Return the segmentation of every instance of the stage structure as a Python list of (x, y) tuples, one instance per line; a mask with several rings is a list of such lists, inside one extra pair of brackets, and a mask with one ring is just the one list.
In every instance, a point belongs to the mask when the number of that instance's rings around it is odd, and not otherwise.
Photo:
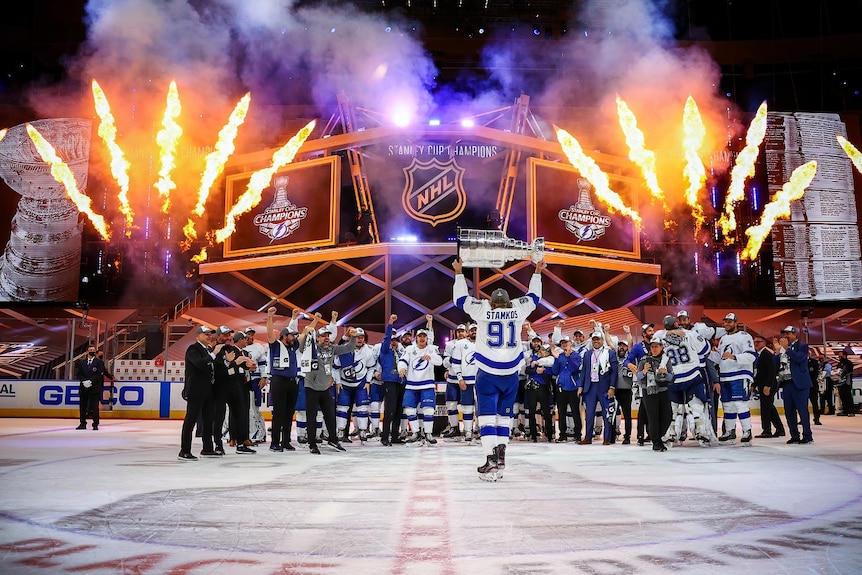
[[(381, 113), (354, 106), (346, 95), (338, 96), (338, 109), (315, 139), (306, 140), (294, 162), (278, 173), (258, 206), (237, 221), (237, 231), (225, 244), (223, 259), (204, 262), (198, 267), (205, 294), (224, 305), (260, 310), (276, 304), (282, 314), (293, 308), (321, 312), (326, 319), (332, 309), (342, 313), (338, 323), (380, 330), (391, 312), (399, 316), (398, 324), (409, 329), (425, 323), (424, 314), (433, 314), (440, 330), (447, 332), (465, 319), (450, 301), (457, 228), (500, 229), (509, 237), (530, 242), (539, 237), (547, 237), (545, 293), (534, 320), (540, 321), (650, 302), (657, 295), (661, 266), (641, 260), (639, 231), (629, 218), (610, 213), (597, 199), (590, 185), (567, 161), (549, 126), (529, 111), (529, 97), (521, 96), (511, 106), (452, 121), (424, 121), (422, 125), (395, 126)], [(487, 297), (496, 287), (504, 287), (514, 296), (526, 291), (533, 264), (523, 260), (501, 269), (466, 270), (474, 293)], [(610, 177), (612, 184), (628, 205), (637, 206), (640, 181), (628, 159), (594, 152), (592, 156)], [(226, 199), (229, 203), (251, 172), (269, 164), (273, 149), (232, 157), (226, 168)]]

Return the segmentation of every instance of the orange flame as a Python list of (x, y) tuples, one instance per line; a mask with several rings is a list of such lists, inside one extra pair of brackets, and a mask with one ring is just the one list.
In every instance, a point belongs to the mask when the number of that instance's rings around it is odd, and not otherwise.
[(656, 170), (656, 157), (654, 152), (645, 148), (645, 138), (643, 132), (637, 127), (637, 119), (625, 101), (617, 95), (616, 100), (619, 121), (629, 147), (629, 157), (641, 170), (648, 189), (654, 198), (660, 202), (665, 212), (669, 211), (665, 198), (664, 192), (658, 182)]
[(700, 190), (704, 188), (706, 180), (706, 171), (703, 163), (699, 155), (699, 151), (703, 145), (706, 134), (706, 130), (696, 103), (690, 95), (685, 104), (683, 122), (683, 145), (686, 162), (684, 170), (684, 175), (689, 184), (685, 192), (685, 198), (688, 204), (692, 209), (692, 215), (695, 221), (695, 237), (704, 224), (704, 213), (698, 198)]
[(746, 137), (746, 145), (737, 157), (731, 173), (731, 180), (725, 202), (725, 213), (721, 215), (718, 224), (722, 232), (726, 236), (737, 227), (734, 209), (736, 202), (744, 199), (745, 191), (744, 187), (746, 180), (755, 174), (755, 165), (762, 142), (765, 136), (767, 123), (767, 104), (765, 100), (759, 107), (755, 116), (749, 126)]
[(176, 120), (182, 110), (175, 81), (171, 81), (167, 96), (166, 107), (163, 117), (162, 128), (157, 134), (156, 138), (160, 151), (161, 167), (159, 173), (159, 179), (155, 185), (163, 202), (161, 211), (166, 214), (170, 207), (170, 191), (176, 188), (176, 184), (171, 180), (171, 173), (175, 165), (175, 156), (178, 143), (183, 131)]
[(315, 122), (313, 119), (282, 147), (273, 154), (271, 167), (253, 172), (245, 192), (238, 198), (234, 205), (226, 216), (226, 222), (223, 228), (215, 232), (215, 239), (220, 244), (235, 231), (237, 218), (252, 209), (260, 203), (263, 191), (270, 183), (274, 174), (282, 167), (292, 161), (302, 145), (314, 129)]
[(191, 246), (193, 240), (197, 239), (198, 235), (195, 229), (195, 225), (194, 221), (189, 217), (186, 224), (183, 228), (184, 240), (180, 242), (180, 246), (182, 251), (187, 251)]
[(840, 135), (836, 135), (837, 140), (858, 171), (862, 174), (862, 153), (852, 144)]
[(103, 239), (110, 240), (110, 234), (105, 219), (100, 215), (93, 212), (91, 208), (91, 199), (85, 194), (79, 191), (74, 175), (66, 163), (61, 159), (52, 145), (31, 125), (27, 124), (26, 129), (38, 152), (42, 158), (51, 167), (51, 174), (55, 180), (64, 186), (69, 197), (76, 207), (88, 217)]
[(8, 129), (4, 129), (0, 130), (0, 142), (4, 138), (6, 134)]
[(249, 108), (251, 96), (248, 92), (236, 105), (228, 120), (227, 124), (222, 128), (218, 135), (218, 140), (213, 151), (205, 158), (205, 167), (198, 192), (198, 201), (193, 211), (198, 216), (203, 216), (206, 202), (212, 187), (216, 180), (223, 171), (226, 162), (235, 149), (234, 143), (239, 127), (243, 124)]
[(206, 247), (203, 247), (200, 252), (196, 255), (192, 257), (190, 261), (194, 263), (201, 263), (207, 260), (207, 256), (208, 258)]
[(638, 226), (642, 221), (640, 214), (626, 206), (618, 194), (610, 189), (610, 183), (608, 177), (595, 162), (592, 158), (585, 155), (578, 141), (565, 130), (561, 128), (556, 128), (556, 135), (569, 162), (591, 183), (595, 190), (597, 198), (608, 206), (611, 211), (615, 211), (630, 217)]
[(770, 233), (773, 225), (777, 219), (790, 215), (791, 202), (802, 198), (806, 189), (810, 184), (817, 172), (817, 163), (815, 159), (800, 166), (793, 171), (789, 180), (764, 208), (760, 223), (745, 230), (745, 234), (749, 237), (747, 245), (740, 255), (743, 260), (752, 260), (759, 252), (766, 235)]
[(124, 215), (126, 223), (126, 236), (131, 238), (134, 212), (130, 206), (128, 194), (129, 188), (129, 174), (130, 164), (125, 158), (123, 151), (116, 142), (117, 134), (117, 128), (107, 98), (96, 80), (92, 81), (92, 89), (96, 111), (100, 119), (98, 134), (108, 149), (111, 159), (110, 165), (112, 174), (119, 186), (118, 198), (120, 211)]

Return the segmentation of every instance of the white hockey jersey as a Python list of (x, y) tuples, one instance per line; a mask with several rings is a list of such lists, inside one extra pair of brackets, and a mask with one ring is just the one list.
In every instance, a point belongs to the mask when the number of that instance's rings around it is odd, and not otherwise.
[(358, 347), (351, 353), (335, 356), (333, 363), (333, 377), (336, 383), (348, 387), (356, 387), (370, 382), (373, 376), (373, 371), (377, 363), (377, 358), (372, 347), (368, 345), (363, 345), (362, 347)]
[(732, 334), (726, 334), (721, 337), (718, 348), (719, 354), (723, 355), (727, 352), (732, 353), (735, 358), (721, 359), (719, 363), (720, 382), (729, 382), (741, 379), (749, 383), (753, 381), (754, 364), (757, 357), (752, 338), (747, 332), (737, 331)]
[(531, 278), (528, 293), (524, 296), (511, 301), (511, 307), (492, 309), (490, 301), (478, 299), (469, 296), (466, 280), (462, 274), (457, 274), (453, 289), (453, 300), (456, 306), (468, 314), (478, 325), (477, 333), (475, 357), (480, 369), (488, 373), (499, 375), (509, 375), (520, 372), (524, 364), (523, 348), (520, 336), (524, 322), (536, 307), (542, 295), (541, 274), (533, 274)]
[[(694, 331), (686, 330), (677, 330), (670, 333), (663, 329), (655, 332), (654, 336), (661, 338), (664, 342), (664, 352), (672, 369), (674, 376), (674, 384), (686, 383), (695, 379), (700, 372), (701, 368), (705, 366), (705, 362), (710, 350), (708, 343)], [(675, 331), (682, 331), (684, 335), (680, 336)]]
[[(416, 390), (434, 388), (435, 384), (434, 366), (442, 366), (442, 359), (436, 346), (428, 344), (425, 348), (420, 348), (415, 344), (411, 344), (403, 352), (398, 361), (399, 371), (406, 368), (406, 389)], [(426, 355), (430, 356), (430, 360), (422, 359)]]
[(475, 351), (476, 347), (475, 343), (468, 338), (464, 338), (456, 341), (452, 351), (452, 361), (455, 372), (455, 380), (463, 379), (468, 384), (474, 384), (479, 367), (475, 358)]

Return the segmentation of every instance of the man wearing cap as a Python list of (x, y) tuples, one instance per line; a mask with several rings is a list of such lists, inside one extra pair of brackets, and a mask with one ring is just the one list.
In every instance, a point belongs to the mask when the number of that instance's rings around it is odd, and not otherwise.
[(369, 391), (374, 368), (377, 362), (372, 347), (367, 345), (365, 331), (361, 327), (355, 329), (356, 345), (355, 349), (347, 353), (337, 355), (333, 362), (333, 372), (336, 385), (336, 426), (342, 441), (349, 443), (349, 412), (352, 406), (354, 425), (359, 433), (360, 440), (363, 444), (367, 440), (368, 416), (370, 401)]
[[(467, 337), (458, 340), (452, 351), (452, 362), (460, 393), (459, 408), (463, 422), (465, 440), (469, 444), (473, 441), (475, 404), (475, 385), (478, 368), (475, 358), (477, 327), (476, 323), (470, 323), (467, 327)], [(459, 430), (456, 423), (455, 431)]]
[[(623, 362), (633, 374), (637, 374), (637, 365), (649, 352), (650, 342), (654, 334), (654, 324), (650, 323), (644, 323), (641, 329), (642, 337), (642, 341), (632, 346)], [(637, 430), (638, 436), (638, 445), (643, 446), (646, 439), (644, 433), (648, 433), (648, 412), (644, 409), (638, 409), (638, 416)], [(639, 390), (643, 393), (643, 388)]]
[[(404, 412), (413, 432), (407, 443), (424, 442), (433, 445), (438, 441), (432, 436), (436, 403), (436, 388), (434, 372), (434, 366), (442, 366), (443, 360), (434, 344), (429, 343), (429, 330), (424, 327), (416, 331), (415, 342), (406, 348), (398, 361), (399, 375), (405, 379), (405, 393), (403, 401)], [(417, 412), (421, 412), (421, 425), (419, 425)]]
[(667, 314), (663, 319), (663, 329), (654, 334), (664, 341), (664, 354), (668, 357), (674, 376), (674, 381), (669, 390), (674, 421), (668, 434), (668, 441), (684, 440), (683, 425), (685, 417), (689, 427), (702, 447), (709, 447), (714, 435), (708, 415), (705, 409), (709, 402), (708, 391), (703, 374), (703, 368), (711, 347), (702, 337), (692, 330), (678, 329), (676, 317)]
[(625, 359), (628, 354), (629, 344), (624, 340), (618, 340), (615, 362), (617, 362), (617, 382), (615, 388), (615, 394), (619, 407), (620, 413), (625, 422), (622, 444), (626, 445), (630, 444), (630, 438), (632, 431), (631, 410), (633, 399), (633, 375), (631, 371), (625, 363)]
[(442, 433), (442, 438), (453, 439), (460, 436), (458, 404), (460, 403), (461, 388), (460, 388), (456, 371), (457, 366), (453, 366), (453, 361), (460, 362), (460, 359), (453, 359), (452, 354), (454, 348), (458, 342), (466, 338), (467, 334), (467, 326), (464, 324), (457, 324), (455, 331), (455, 339), (446, 342), (443, 357), (443, 366), (446, 370), (446, 379), (447, 383), (445, 397), (448, 420), (448, 424), (447, 429)]
[[(760, 334), (753, 336), (755, 349), (758, 354), (755, 365), (754, 384), (759, 394), (761, 417), (762, 433), (755, 437), (762, 438), (780, 437), (785, 435), (784, 425), (774, 404), (775, 395), (778, 388), (776, 384), (777, 376), (774, 355), (766, 344), (766, 340)], [(776, 431), (773, 435), (773, 425)]]
[[(217, 376), (216, 382), (220, 399), (215, 407), (214, 422), (214, 434), (222, 429), (225, 419), (225, 404), (229, 409), (229, 427), (231, 440), (236, 443), (236, 454), (254, 454), (249, 436), (248, 418), (250, 397), (247, 385), (249, 374), (257, 366), (244, 349), (247, 344), (247, 337), (243, 331), (236, 331), (232, 337), (233, 345), (225, 345), (216, 355)], [(220, 383), (218, 374), (224, 366), (223, 379)]]
[(848, 357), (853, 349), (848, 346), (838, 352), (839, 360), (834, 372), (833, 373), (837, 372), (836, 376), (835, 386), (837, 390), (842, 409), (841, 416), (855, 416), (855, 408), (852, 396), (853, 366)]
[(610, 348), (605, 345), (605, 337), (603, 333), (598, 331), (591, 334), (591, 346), (585, 351), (583, 363), (580, 373), (580, 380), (579, 385), (585, 406), (586, 425), (584, 438), (579, 444), (591, 444), (595, 422), (595, 417), (591, 416), (596, 412), (597, 405), (601, 405), (601, 411), (603, 423), (603, 445), (608, 445), (614, 441), (615, 427), (608, 417), (610, 403), (614, 402), (614, 398), (618, 369), (618, 362), (612, 357)]
[(663, 342), (661, 338), (653, 336), (649, 343), (649, 353), (640, 359), (635, 371), (636, 377), (643, 390), (642, 407), (648, 414), (649, 435), (652, 440), (654, 451), (665, 452), (667, 448), (662, 439), (670, 426), (672, 414), (668, 390), (668, 386), (673, 382), (673, 374), (667, 359), (663, 352)]
[(272, 405), (271, 439), (270, 450), (277, 452), (296, 450), (290, 442), (292, 425), (299, 389), (299, 357), (300, 341), (297, 329), (298, 323), (299, 309), (294, 309), (289, 324), (276, 333), (273, 320), (277, 309), (271, 306), (267, 311), (266, 327), (269, 346), (270, 384), (270, 397)]
[[(301, 346), (299, 389), (296, 403), (295, 414), (298, 444), (308, 444), (308, 427), (306, 419), (306, 405), (305, 382), (304, 374), (306, 373), (311, 362), (311, 346)], [(310, 338), (315, 339), (316, 335), (322, 332), (329, 332), (331, 342), (337, 337), (337, 327), (338, 311), (332, 311), (329, 324), (319, 328), (316, 332), (311, 334)], [(316, 421), (312, 423), (313, 432), (323, 436), (323, 413), (319, 411)], [(316, 326), (322, 315), (316, 313), (311, 320), (312, 329)], [(296, 310), (297, 320), (294, 324), (293, 318), (289, 326), (298, 331), (298, 317), (300, 313)], [(334, 387), (331, 391), (334, 400)]]
[[(570, 437), (577, 443), (581, 440), (582, 422), (580, 408), (580, 388), (579, 377), (583, 359), (581, 355), (574, 350), (574, 346), (570, 337), (564, 335), (560, 340), (561, 351), (556, 348), (552, 349), (555, 359), (553, 367), (553, 373), (557, 378), (557, 391), (556, 395), (559, 433), (556, 443), (566, 443)], [(572, 413), (573, 427), (569, 429), (567, 413)]]
[[(328, 433), (327, 445), (338, 451), (346, 451), (340, 444), (336, 428), (334, 399), (330, 390), (335, 382), (333, 376), (333, 361), (335, 356), (351, 352), (356, 348), (356, 328), (347, 328), (348, 343), (332, 346), (330, 339), (332, 332), (324, 327), (316, 331), (310, 324), (303, 329), (304, 341), (300, 366), (305, 378), (306, 410), (306, 418), (308, 422), (316, 422), (318, 410), (323, 410), (323, 417)], [(309, 451), (313, 454), (320, 454), (316, 433), (308, 433)], [(319, 321), (321, 315), (317, 312), (314, 317)]]
[(738, 329), (738, 319), (735, 313), (728, 313), (722, 321), (726, 334), (720, 338), (718, 350), (721, 355), (719, 366), (720, 382), (719, 386), (721, 399), (724, 411), (724, 433), (718, 438), (721, 443), (734, 444), (736, 439), (736, 422), (738, 418), (743, 433), (741, 438), (742, 446), (751, 446), (752, 428), (748, 403), (750, 396), (750, 386), (753, 381), (754, 363), (757, 356), (751, 335)]
[(214, 331), (204, 325), (196, 329), (196, 341), (187, 348), (185, 355), (185, 372), (182, 396), (187, 402), (187, 408), (181, 431), (181, 448), (177, 458), (182, 461), (194, 461), (199, 459), (191, 453), (192, 433), (198, 417), (202, 415), (203, 423), (201, 427), (203, 447), (202, 455), (216, 457), (212, 437), (214, 366), (215, 355), (211, 352), (210, 344), (214, 337)]
[(397, 364), (401, 353), (399, 340), (397, 339), (394, 324), (397, 319), (397, 315), (391, 314), (384, 331), (384, 337), (379, 350), (376, 376), (382, 381), (384, 400), (383, 427), (381, 433), (381, 445), (388, 446), (404, 442), (399, 439), (399, 428), (401, 413), (401, 403), (399, 396), (403, 387)]
[(260, 411), (263, 400), (263, 390), (269, 382), (269, 348), (260, 341), (255, 340), (256, 330), (252, 325), (243, 330), (247, 338), (247, 344), (244, 351), (251, 357), (257, 368), (249, 374), (249, 387), (253, 397), (250, 403), (249, 418), (249, 437), (253, 443), (258, 444), (266, 441), (266, 424)]
[[(787, 326), (781, 332), (781, 337), (774, 341), (777, 351), (776, 363), (778, 367), (779, 385), (782, 389), (782, 397), (784, 404), (787, 427), (790, 437), (786, 444), (808, 444), (813, 442), (810, 417), (808, 410), (809, 391), (813, 384), (808, 371), (809, 346), (798, 339), (797, 331), (794, 326)], [(802, 435), (800, 439), (798, 424), (802, 425)]]
[(541, 298), (542, 291), (541, 272), (547, 267), (543, 260), (537, 263), (526, 294), (512, 302), (507, 292), (499, 288), (492, 292), (490, 301), (471, 297), (462, 270), (462, 262), (457, 258), (453, 266), (456, 275), (453, 290), (453, 300), (456, 306), (466, 312), (478, 324), (475, 358), (479, 366), (476, 387), (480, 431), (482, 444), (486, 452), (486, 462), (477, 469), (481, 479), (495, 482), (505, 468), (505, 456), (513, 415), (512, 411), (518, 389), (519, 373), (525, 363), (521, 339), (522, 326)]
[(215, 446), (215, 451), (224, 456), (223, 439), (225, 435), (223, 427), (226, 410), (227, 369), (224, 361), (217, 359), (225, 348), (233, 348), (233, 354), (237, 351), (232, 345), (232, 338), (233, 330), (224, 324), (215, 329), (215, 342), (212, 352), (217, 356), (214, 364), (215, 378), (213, 390), (214, 394), (213, 415), (213, 425), (212, 434)]

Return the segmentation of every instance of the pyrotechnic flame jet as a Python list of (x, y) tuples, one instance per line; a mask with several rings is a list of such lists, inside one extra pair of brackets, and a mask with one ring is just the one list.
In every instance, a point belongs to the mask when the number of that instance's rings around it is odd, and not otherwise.
[(794, 170), (789, 180), (764, 208), (760, 223), (745, 230), (745, 234), (749, 237), (748, 242), (740, 257), (744, 260), (750, 260), (756, 257), (767, 234), (769, 234), (776, 220), (790, 215), (790, 205), (792, 201), (802, 198), (806, 189), (810, 184), (817, 172), (817, 160), (812, 160)]
[(4, 129), (0, 130), (0, 142), (4, 138), (6, 134), (8, 129)]
[(862, 153), (852, 144), (840, 135), (836, 135), (837, 140), (858, 171), (862, 174)]
[(721, 215), (718, 224), (725, 238), (737, 227), (734, 209), (736, 203), (744, 198), (746, 180), (755, 175), (755, 165), (762, 142), (765, 136), (767, 123), (767, 104), (764, 100), (758, 109), (754, 119), (750, 123), (746, 137), (746, 145), (737, 157), (731, 173), (731, 180), (725, 201), (725, 213)]
[(568, 160), (592, 185), (596, 193), (597, 198), (608, 206), (611, 211), (615, 211), (630, 217), (638, 226), (642, 223), (642, 219), (638, 213), (625, 205), (620, 196), (610, 188), (610, 183), (607, 175), (601, 169), (592, 158), (585, 155), (578, 141), (565, 130), (561, 128), (555, 128), (557, 137)]
[(704, 224), (704, 217), (703, 210), (698, 198), (700, 190), (704, 188), (706, 180), (706, 171), (699, 154), (706, 135), (706, 130), (696, 103), (690, 95), (686, 100), (683, 121), (683, 145), (686, 162), (684, 170), (684, 175), (689, 184), (685, 192), (685, 200), (692, 209), (692, 215), (695, 221), (695, 237)]
[(660, 202), (665, 213), (669, 213), (669, 208), (666, 202), (664, 193), (657, 179), (655, 153), (645, 148), (645, 138), (643, 132), (637, 127), (637, 118), (624, 100), (617, 96), (616, 100), (619, 122), (624, 134), (630, 151), (629, 158), (641, 169), (647, 188), (655, 199)]
[[(236, 105), (228, 120), (219, 133), (217, 142), (213, 151), (207, 155), (199, 189), (197, 203), (192, 212), (199, 217), (203, 215), (208, 197), (215, 182), (221, 174), (228, 159), (235, 149), (234, 143), (239, 127), (243, 124), (249, 108), (251, 96), (248, 92)], [(192, 241), (198, 237), (192, 219), (188, 218), (187, 222), (183, 229), (185, 239), (181, 244), (185, 251), (190, 247)]]
[(96, 112), (100, 119), (98, 134), (109, 151), (111, 172), (119, 187), (118, 199), (120, 212), (124, 215), (126, 224), (126, 236), (131, 237), (134, 213), (130, 205), (128, 195), (130, 182), (129, 177), (130, 164), (125, 158), (124, 152), (117, 143), (117, 130), (114, 116), (112, 114), (109, 103), (103, 91), (97, 81), (93, 79), (92, 88)]
[(191, 258), (190, 261), (193, 263), (200, 263), (206, 261), (207, 257), (208, 257), (206, 247), (203, 247), (199, 253)]
[(66, 163), (61, 159), (52, 145), (31, 125), (27, 124), (26, 129), (40, 156), (51, 167), (51, 176), (65, 187), (67, 194), (78, 210), (87, 216), (103, 239), (110, 240), (110, 234), (105, 219), (100, 215), (93, 212), (91, 208), (91, 199), (85, 194), (79, 191), (78, 186), (73, 173)]
[(163, 202), (161, 211), (166, 214), (170, 207), (170, 191), (176, 188), (176, 184), (171, 180), (171, 173), (175, 165), (175, 156), (178, 143), (183, 131), (176, 120), (182, 109), (175, 81), (171, 81), (167, 95), (166, 108), (163, 117), (162, 128), (157, 134), (156, 138), (160, 151), (160, 165), (159, 178), (155, 185)]
[(225, 226), (215, 232), (215, 238), (218, 243), (222, 243), (236, 230), (236, 218), (249, 211), (259, 204), (262, 198), (263, 189), (269, 185), (275, 173), (285, 165), (291, 162), (302, 145), (311, 133), (315, 125), (315, 121), (313, 119), (282, 147), (273, 154), (271, 166), (253, 173), (245, 192), (239, 197), (227, 215)]

